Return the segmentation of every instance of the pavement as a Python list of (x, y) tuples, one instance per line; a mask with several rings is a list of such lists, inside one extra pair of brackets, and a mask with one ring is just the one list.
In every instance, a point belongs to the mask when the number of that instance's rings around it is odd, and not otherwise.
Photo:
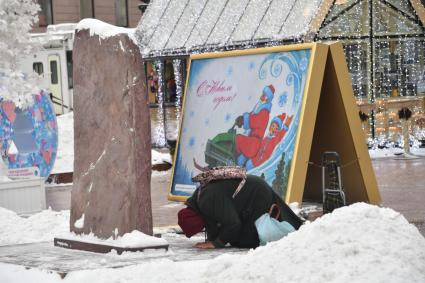
[(376, 159), (371, 162), (374, 168), (382, 201), (382, 206), (391, 208), (401, 213), (408, 221), (416, 226), (425, 237), (425, 158), (407, 159), (384, 158), (382, 159)]
[[(373, 159), (372, 164), (374, 169), (382, 199), (381, 206), (391, 208), (401, 213), (409, 222), (414, 224), (425, 237), (425, 158), (411, 159), (398, 159), (390, 157)], [(184, 205), (181, 203), (168, 201), (167, 198), (170, 188), (171, 170), (166, 171), (152, 173), (151, 186), (151, 191), (153, 222), (154, 227), (165, 227), (177, 225), (177, 213)], [(56, 210), (69, 209), (71, 187), (62, 186), (58, 189), (50, 186), (47, 190), (47, 205)]]
[(161, 259), (166, 259), (174, 261), (187, 261), (202, 260), (214, 258), (224, 253), (237, 254), (246, 254), (249, 250), (226, 247), (224, 251), (222, 249), (204, 250), (200, 250), (193, 247), (196, 242), (200, 242), (205, 239), (201, 236), (196, 236), (189, 239), (181, 235), (173, 233), (169, 233), (161, 235), (169, 244), (169, 250), (161, 249), (147, 249), (142, 252), (125, 252), (119, 255), (115, 252), (110, 252), (105, 254), (55, 247), (52, 242), (42, 242), (27, 244), (0, 246), (0, 262), (3, 263), (25, 266), (27, 269), (34, 268), (41, 270), (46, 270), (60, 274), (62, 278), (72, 271), (123, 267)]

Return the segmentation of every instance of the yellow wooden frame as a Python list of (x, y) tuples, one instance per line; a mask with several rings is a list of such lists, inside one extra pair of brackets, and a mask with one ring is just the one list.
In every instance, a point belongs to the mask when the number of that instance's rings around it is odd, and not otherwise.
[(331, 43), (329, 47), (328, 55), (322, 59), (327, 60), (324, 64), (323, 82), (319, 85), (313, 86), (319, 88), (319, 98), (314, 91), (313, 96), (309, 96), (312, 100), (306, 102), (311, 109), (315, 108), (315, 112), (309, 112), (306, 107), (305, 121), (301, 125), (314, 128), (303, 131), (299, 152), (307, 154), (296, 160), (302, 162), (294, 166), (303, 173), (307, 167), (307, 174), (303, 176), (297, 175), (301, 179), (294, 178), (292, 186), (302, 188), (298, 190), (292, 190), (290, 195), (286, 196), (286, 202), (300, 202), (305, 198), (315, 201), (321, 202), (322, 198), (321, 169), (317, 165), (321, 163), (321, 154), (325, 151), (337, 151), (341, 159), (342, 184), (349, 203), (362, 201), (377, 204), (381, 201), (375, 177), (358, 114), (358, 109), (356, 103), (342, 45), (341, 43)]
[[(295, 170), (294, 161), (298, 159), (297, 151), (303, 118), (305, 109), (306, 102), (308, 94), (308, 88), (310, 92), (319, 90), (321, 89), (316, 86), (322, 84), (318, 82), (313, 84), (317, 88), (309, 88), (311, 77), (318, 78), (323, 77), (323, 73), (324, 66), (319, 66), (326, 57), (328, 47), (326, 45), (315, 43), (306, 43), (304, 44), (297, 44), (262, 48), (254, 49), (207, 53), (191, 55), (189, 59), (189, 67), (187, 73), (190, 74), (190, 69), (192, 60), (216, 58), (242, 56), (258, 54), (292, 51), (310, 49), (312, 53), (310, 59), (306, 85), (304, 90), (302, 107), (300, 115), (300, 120), (297, 132), (297, 139), (295, 146), (290, 173), (288, 180), (288, 187), (286, 195), (288, 195), (292, 187), (290, 187), (291, 181), (295, 174), (297, 179), (301, 180), (303, 175), (304, 177), (307, 172), (302, 173), (301, 171)], [(182, 128), (181, 126), (184, 118), (185, 112), (186, 98), (187, 87), (184, 92), (184, 95), (182, 107), (182, 114), (180, 118), (180, 125), (178, 142), (177, 143), (173, 163), (174, 165), (176, 163), (176, 159), (180, 144), (180, 136)], [(171, 192), (175, 170), (175, 166), (173, 166), (172, 173), (172, 178), (170, 183), (168, 199), (172, 201), (184, 201), (189, 197), (174, 195)], [(186, 78), (186, 87), (189, 82), (189, 75)], [(320, 96), (320, 91), (312, 96)], [(307, 168), (304, 169), (306, 172)]]
[[(381, 201), (375, 177), (358, 116), (358, 112), (341, 43), (328, 45), (317, 43), (304, 43), (306, 44), (290, 45), (255, 49), (199, 54), (190, 56), (188, 74), (190, 73), (191, 60), (230, 57), (279, 52), (310, 49), (311, 53), (304, 92), (292, 161), (290, 170), (285, 198), (286, 203), (295, 202), (302, 203), (305, 191), (315, 194), (321, 193), (321, 183), (316, 172), (309, 167), (309, 161), (319, 162), (318, 158), (324, 150), (335, 150), (339, 152), (343, 163), (348, 161), (356, 163), (352, 167), (345, 170), (349, 182), (344, 186), (347, 194), (347, 200), (351, 202), (364, 201), (377, 204)], [(175, 165), (173, 167), (168, 199), (174, 201), (184, 201), (189, 197), (174, 195), (171, 192), (175, 170)], [(187, 94), (185, 89), (180, 125), (182, 124), (185, 113), (186, 98)], [(336, 124), (337, 132), (332, 132), (332, 128), (324, 125), (324, 120)], [(177, 144), (173, 164), (175, 164), (180, 144), (180, 136), (182, 127), (180, 126), (179, 135), (179, 140)], [(186, 79), (186, 87), (189, 82), (189, 75)], [(338, 111), (334, 111), (328, 107), (333, 107)]]

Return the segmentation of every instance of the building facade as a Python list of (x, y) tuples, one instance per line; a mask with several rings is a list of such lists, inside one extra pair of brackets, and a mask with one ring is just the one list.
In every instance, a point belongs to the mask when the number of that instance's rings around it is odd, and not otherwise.
[(45, 32), (48, 25), (66, 23), (76, 23), (85, 18), (95, 18), (113, 25), (132, 28), (137, 26), (141, 16), (141, 12), (138, 7), (142, 2), (138, 0), (53, 0), (38, 0), (41, 10), (39, 13), (39, 23), (33, 28), (33, 32)]

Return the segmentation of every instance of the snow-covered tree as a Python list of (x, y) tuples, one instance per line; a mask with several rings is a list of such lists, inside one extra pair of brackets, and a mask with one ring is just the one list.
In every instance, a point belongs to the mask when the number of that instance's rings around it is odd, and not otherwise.
[(9, 100), (15, 103), (18, 108), (24, 108), (32, 103), (32, 94), (38, 91), (37, 84), (37, 76), (34, 74), (25, 74), (19, 70), (18, 65), (19, 59), (31, 53), (35, 47), (34, 43), (30, 39), (29, 31), (31, 30), (32, 25), (38, 21), (37, 14), (40, 8), (35, 0), (0, 0), (0, 97), (5, 100)]

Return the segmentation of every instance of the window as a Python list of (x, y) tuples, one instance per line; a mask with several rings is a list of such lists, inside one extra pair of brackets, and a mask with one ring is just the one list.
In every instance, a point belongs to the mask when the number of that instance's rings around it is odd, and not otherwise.
[(44, 27), (48, 25), (53, 24), (53, 15), (52, 4), (52, 0), (38, 0), (38, 4), (39, 4), (41, 9), (39, 12), (39, 26)]
[(51, 80), (51, 84), (58, 84), (58, 70), (57, 61), (50, 61)]
[(127, 13), (128, 9), (127, 0), (115, 0), (115, 13), (116, 25), (119, 26), (127, 27), (128, 25), (128, 15)]
[(33, 71), (37, 73), (39, 75), (43, 75), (44, 69), (43, 71), (43, 66), (42, 62), (34, 62), (33, 65)]
[(80, 17), (81, 19), (88, 18), (94, 18), (94, 0), (80, 0)]
[(66, 54), (67, 62), (68, 80), (68, 88), (71, 89), (73, 88), (73, 66), (72, 55), (72, 51), (67, 51)]

